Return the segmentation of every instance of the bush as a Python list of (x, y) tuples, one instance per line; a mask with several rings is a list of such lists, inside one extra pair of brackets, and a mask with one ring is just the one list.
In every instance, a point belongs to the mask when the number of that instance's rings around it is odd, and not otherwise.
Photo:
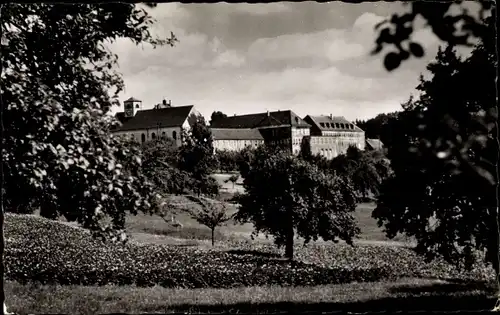
[[(64, 225), (60, 223), (32, 216), (6, 215), (6, 278), (23, 283), (30, 282), (53, 283), (64, 285), (103, 285), (107, 284), (149, 286), (158, 285), (166, 287), (195, 288), (227, 288), (241, 286), (279, 285), (284, 286), (339, 284), (337, 283), (376, 281), (383, 279), (393, 279), (403, 276), (425, 276), (458, 277), (465, 279), (465, 275), (453, 271), (449, 265), (429, 265), (421, 264), (415, 255), (408, 250), (398, 251), (399, 249), (376, 247), (322, 246), (313, 246), (297, 251), (297, 256), (301, 261), (286, 261), (280, 258), (255, 255), (255, 250), (261, 252), (278, 253), (272, 245), (253, 246), (243, 243), (238, 244), (241, 250), (237, 253), (212, 250), (202, 250), (189, 247), (158, 245), (139, 245), (130, 243), (125, 245), (111, 245), (92, 238), (85, 230)], [(474, 276), (480, 277), (488, 274), (483, 270), (478, 270)]]
[(240, 155), (239, 152), (235, 152), (226, 150), (216, 150), (216, 156), (218, 163), (219, 170), (226, 173), (231, 172), (237, 172), (239, 171), (238, 164), (238, 160)]
[[(212, 237), (210, 229), (202, 227), (203, 228), (195, 227), (184, 227), (180, 229), (176, 229), (171, 227), (165, 229), (151, 228), (144, 229), (145, 232), (152, 234), (158, 235), (162, 235), (179, 238), (185, 239), (200, 240), (211, 240)], [(227, 239), (226, 235), (219, 231), (215, 231), (215, 238), (219, 240), (223, 240)]]

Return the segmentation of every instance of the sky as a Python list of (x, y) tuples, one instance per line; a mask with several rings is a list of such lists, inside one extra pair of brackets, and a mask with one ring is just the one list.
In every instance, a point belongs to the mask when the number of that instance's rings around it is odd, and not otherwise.
[[(125, 81), (125, 90), (120, 96), (121, 102), (132, 96), (142, 101), (144, 109), (149, 109), (164, 99), (171, 100), (173, 106), (192, 105), (208, 119), (213, 111), (218, 110), (230, 115), (290, 109), (302, 117), (309, 115), (326, 115), (343, 116), (350, 120), (372, 118), (378, 114), (396, 111), (412, 94), (418, 95), (416, 89), (420, 74), (426, 72), (426, 65), (433, 60), (441, 42), (419, 20), (412, 38), (424, 46), (426, 53), (422, 59), (412, 58), (395, 71), (389, 73), (383, 66), (384, 49), (380, 55), (370, 56), (377, 35), (373, 28), (375, 24), (394, 13), (409, 10), (399, 2), (369, 2), (357, 4), (338, 2), (323, 3), (311, 2), (276, 2), (265, 4), (228, 3), (198, 4), (163, 3), (147, 11), (157, 20), (152, 29), (154, 35), (166, 37), (172, 31), (179, 40), (174, 47), (160, 47), (155, 49), (147, 45), (136, 46), (130, 40), (120, 39), (109, 47), (119, 58), (119, 69)], [(113, 111), (123, 111), (123, 106)]]

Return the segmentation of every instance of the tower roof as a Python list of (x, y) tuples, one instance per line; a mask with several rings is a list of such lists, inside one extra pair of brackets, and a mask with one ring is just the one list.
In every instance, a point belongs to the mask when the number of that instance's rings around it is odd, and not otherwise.
[(143, 102), (133, 97), (131, 97), (125, 101), (123, 102)]

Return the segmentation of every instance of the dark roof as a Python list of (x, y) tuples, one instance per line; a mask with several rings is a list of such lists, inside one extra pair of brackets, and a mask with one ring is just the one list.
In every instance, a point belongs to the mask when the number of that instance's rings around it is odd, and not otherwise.
[(131, 97), (125, 101), (123, 102), (143, 102), (133, 97)]
[(237, 129), (228, 129), (230, 128), (224, 129), (215, 128), (211, 129), (214, 140), (264, 140), (261, 134), (258, 129), (241, 128)]
[(317, 127), (323, 131), (346, 131), (346, 130), (354, 132), (363, 132), (363, 130), (358, 127), (341, 116), (332, 116), (334, 117), (326, 116), (313, 116), (309, 115), (305, 117), (309, 117), (311, 121), (315, 123)]
[(134, 117), (125, 117), (124, 112), (120, 112), (116, 114), (116, 118), (123, 124), (112, 131), (123, 131), (143, 129), (156, 128), (160, 125), (160, 127), (170, 127), (181, 126), (187, 119), (194, 105), (189, 105), (187, 106), (178, 106), (166, 108), (143, 110), (138, 111)]
[(370, 149), (382, 149), (383, 147), (383, 143), (378, 139), (366, 139), (366, 143)]
[(212, 122), (212, 128), (256, 128), (273, 126), (288, 125), (296, 127), (310, 127), (310, 125), (290, 110), (278, 111), (266, 113), (262, 113), (225, 117)]

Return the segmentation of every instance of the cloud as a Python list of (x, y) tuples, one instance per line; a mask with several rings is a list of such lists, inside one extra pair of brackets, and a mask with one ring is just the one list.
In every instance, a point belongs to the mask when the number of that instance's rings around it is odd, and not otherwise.
[(379, 23), (385, 19), (385, 17), (384, 16), (380, 16), (371, 12), (365, 12), (356, 19), (353, 25), (353, 29), (358, 30), (364, 31), (372, 29)]
[(265, 15), (277, 13), (290, 12), (291, 8), (284, 3), (268, 3), (264, 5), (260, 4), (230, 4), (227, 9), (234, 13), (236, 12), (240, 13), (244, 13), (254, 15)]
[(252, 43), (247, 51), (248, 59), (255, 64), (262, 64), (265, 68), (271, 63), (278, 63), (286, 67), (293, 67), (296, 62), (299, 67), (302, 60), (310, 60), (310, 65), (327, 64), (356, 58), (367, 54), (369, 51), (362, 42), (358, 42), (349, 38), (348, 33), (344, 30), (331, 29), (307, 34), (294, 34), (284, 35), (273, 38), (261, 38)]
[[(425, 70), (425, 65), (431, 57), (410, 60), (394, 73), (388, 73), (382, 66), (382, 55), (372, 56), (368, 53), (373, 47), (376, 36), (373, 26), (385, 17), (390, 8), (396, 8), (398, 4), (367, 5), (303, 3), (278, 3), (262, 5), (238, 4), (189, 4), (168, 3), (159, 5), (150, 11), (159, 22), (154, 28), (155, 34), (168, 35), (172, 30), (180, 41), (173, 47), (138, 47), (125, 40), (121, 40), (112, 45), (112, 50), (120, 56), (120, 70), (124, 75), (127, 90), (122, 94), (123, 99), (133, 96), (142, 100), (145, 108), (150, 108), (164, 97), (171, 100), (174, 105), (194, 104), (202, 114), (209, 117), (212, 111), (220, 110), (229, 114), (291, 109), (301, 116), (308, 114), (326, 114), (343, 115), (350, 119), (361, 118), (383, 112), (397, 110), (413, 91), (418, 81), (418, 74)], [(417, 30), (415, 38), (430, 44), (431, 50), (438, 45), (426, 31)]]
[(227, 50), (216, 56), (212, 64), (215, 67), (219, 67), (230, 66), (239, 67), (245, 64), (245, 57), (237, 53), (236, 51), (232, 50)]

